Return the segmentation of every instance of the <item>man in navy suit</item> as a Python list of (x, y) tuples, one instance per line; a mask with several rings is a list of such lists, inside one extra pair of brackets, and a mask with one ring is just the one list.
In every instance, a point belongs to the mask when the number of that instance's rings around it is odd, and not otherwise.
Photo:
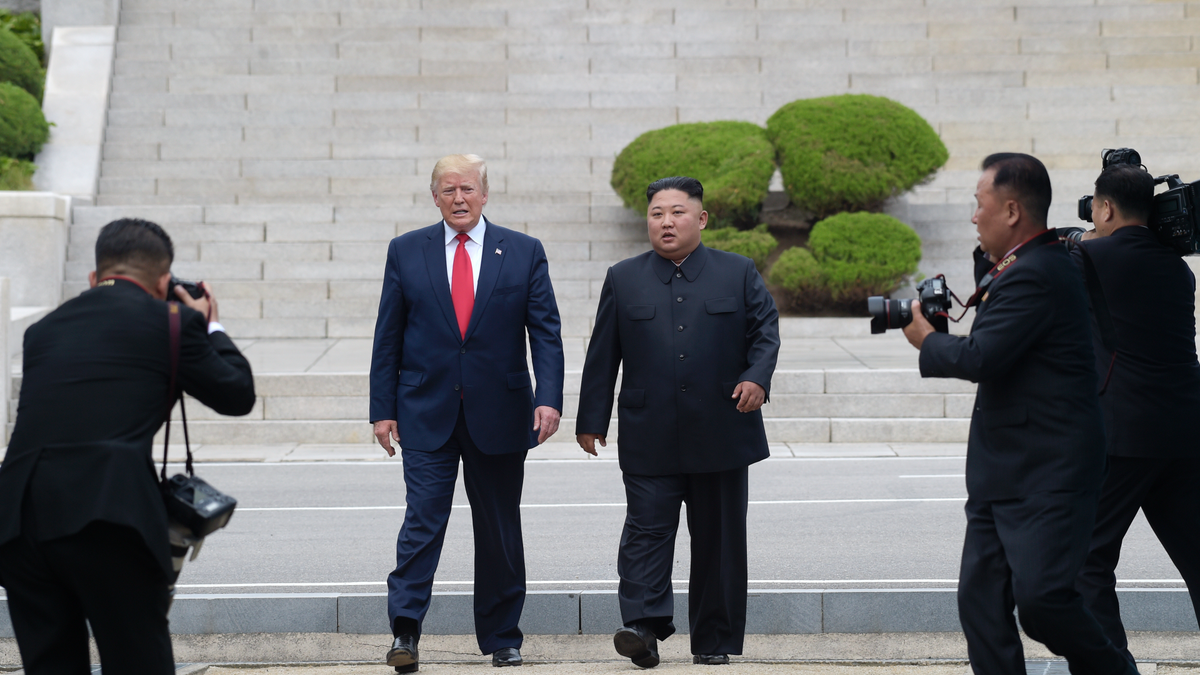
[[(1105, 416), (1109, 468), (1101, 493), (1089, 554), (1076, 584), (1089, 607), (1116, 646), (1132, 662), (1115, 587), (1122, 542), (1140, 508), (1187, 584), (1195, 608), (1200, 608), (1200, 515), (1200, 448), (1195, 441), (1194, 413), (1200, 409), (1200, 372), (1195, 339), (1195, 279), (1188, 266), (1174, 250), (1162, 244), (1147, 226), (1154, 208), (1154, 178), (1141, 167), (1123, 164), (1107, 167), (1096, 180), (1093, 207), (1094, 231), (1085, 235), (1080, 247), (1087, 250), (1111, 317), (1114, 341), (1106, 347), (1098, 321), (1093, 321), (1094, 346), (1102, 386), (1107, 386), (1100, 402)], [(1075, 250), (1076, 263), (1083, 265), (1083, 250)]]
[(1087, 553), (1105, 467), (1103, 422), (1097, 392), (1085, 287), (1057, 233), (1045, 227), (1052, 194), (1049, 172), (1037, 158), (1017, 153), (997, 153), (985, 158), (976, 193), (977, 207), (974, 217), (980, 244), (975, 253), (977, 290), (968, 305), (975, 306), (976, 316), (969, 337), (936, 332), (914, 300), (912, 321), (903, 332), (920, 353), (919, 364), (922, 377), (952, 377), (978, 383), (966, 457), (967, 518), (957, 602), (972, 668), (976, 675), (1025, 675), (1024, 651), (1013, 612), (1015, 606), (1025, 633), (1067, 659), (1071, 672), (1101, 675), (1133, 675), (1137, 672), (1107, 638), (1074, 585)]
[[(528, 449), (545, 441), (558, 429), (563, 399), (564, 361), (559, 318), (544, 250), (538, 239), (490, 223), (481, 215), (488, 198), (486, 164), (475, 155), (450, 155), (434, 166), (430, 190), (444, 220), (396, 238), (390, 242), (372, 355), (370, 417), (378, 443), (393, 457), (392, 440), (400, 446), (403, 460), (407, 510), (397, 543), (397, 566), (388, 578), (388, 610), (394, 641), (386, 660), (398, 672), (417, 672), (419, 662), (417, 646), (450, 513), (460, 459), (472, 515), (475, 540), (474, 622), (481, 653), (493, 655), (493, 666), (521, 665), (522, 633), (518, 626), (525, 595), (524, 557), (519, 508), (523, 481), (523, 462)], [(526, 333), (537, 387), (535, 392), (526, 361)]]

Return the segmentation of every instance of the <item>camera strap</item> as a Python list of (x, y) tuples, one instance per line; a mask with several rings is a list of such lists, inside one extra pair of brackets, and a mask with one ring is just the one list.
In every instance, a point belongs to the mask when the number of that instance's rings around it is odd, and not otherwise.
[(1018, 260), (1019, 256), (1045, 245), (1060, 243), (1060, 239), (1055, 229), (1049, 229), (1032, 237), (1021, 243), (1004, 258), (995, 264), (982, 278), (975, 292), (963, 306), (967, 308), (977, 306), (982, 302), (982, 298), (986, 295), (988, 289), (995, 279), (1008, 269)]
[(185, 409), (182, 395), (177, 388), (178, 365), (181, 351), (181, 324), (180, 303), (175, 301), (168, 301), (169, 354), (169, 382), (166, 401), (163, 463), (160, 476), (162, 481), (167, 481), (167, 466), (169, 446), (169, 438), (171, 422), (171, 412), (177, 399), (180, 405), (186, 452), (186, 470), (189, 476), (194, 475), (193, 461), (188, 434)]

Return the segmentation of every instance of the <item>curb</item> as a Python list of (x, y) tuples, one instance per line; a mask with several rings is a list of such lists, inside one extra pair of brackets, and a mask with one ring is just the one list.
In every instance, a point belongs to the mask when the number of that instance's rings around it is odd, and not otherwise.
[[(832, 633), (933, 633), (960, 632), (955, 589), (788, 589), (780, 590), (752, 590), (748, 595), (747, 635), (794, 635)], [(170, 616), (172, 634), (180, 635), (272, 633), (317, 633), (376, 634), (388, 632), (386, 594), (239, 594), (177, 595)], [(607, 635), (621, 623), (616, 591), (528, 591), (520, 628), (529, 635)], [(1187, 589), (1142, 588), (1118, 590), (1123, 619), (1128, 631), (1198, 632), (1195, 615)], [(435, 592), (422, 631), (428, 635), (470, 635), (474, 633), (472, 592)], [(678, 632), (687, 633), (688, 598), (685, 591), (674, 593)], [(0, 599), (0, 638), (14, 637), (5, 599)]]

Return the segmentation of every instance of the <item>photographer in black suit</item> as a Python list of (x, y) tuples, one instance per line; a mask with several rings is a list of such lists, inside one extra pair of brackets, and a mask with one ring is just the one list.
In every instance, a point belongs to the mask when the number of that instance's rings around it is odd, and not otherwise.
[[(170, 239), (158, 225), (128, 218), (107, 224), (96, 242), (96, 270), (88, 276), (92, 288), (59, 307), (27, 330), (24, 340), (23, 378), (16, 425), (0, 474), (0, 583), (7, 589), (8, 605), (26, 674), (89, 673), (88, 624), (94, 634), (105, 674), (164, 675), (175, 671), (168, 628), (169, 587), (174, 577), (168, 542), (168, 521), (151, 455), (153, 438), (167, 411), (169, 372), (168, 296), (173, 249)], [(178, 386), (221, 414), (244, 415), (255, 405), (252, 370), (217, 321), (217, 303), (210, 298), (194, 300), (181, 288), (175, 288), (182, 307)]]
[(981, 247), (976, 250), (976, 317), (969, 337), (937, 333), (913, 302), (913, 322), (903, 332), (920, 353), (920, 369), (923, 377), (953, 377), (979, 383), (967, 450), (967, 522), (958, 593), (959, 611), (973, 671), (980, 675), (1025, 675), (1024, 653), (1013, 612), (1015, 604), (1026, 633), (1066, 659), (1073, 673), (1120, 675), (1136, 672), (1106, 637), (1074, 585), (1086, 555), (1105, 466), (1103, 426), (1097, 392), (1085, 287), (1062, 242), (1045, 226), (1051, 199), (1051, 183), (1043, 163), (1026, 154), (1003, 153), (986, 157), (975, 196), (978, 204), (974, 217)]
[[(1153, 208), (1154, 178), (1140, 167), (1120, 163), (1106, 168), (1094, 183), (1093, 214), (1094, 229), (1080, 245), (1090, 257), (1110, 315), (1115, 336), (1115, 355), (1104, 345), (1098, 321), (1093, 323), (1097, 367), (1106, 393), (1100, 398), (1106, 424), (1109, 470), (1102, 488), (1090, 552), (1078, 580), (1078, 588), (1109, 638), (1132, 663), (1114, 584), (1122, 540), (1140, 508), (1187, 584), (1195, 607), (1200, 607), (1200, 479), (1200, 445), (1196, 443), (1193, 417), (1200, 408), (1200, 373), (1195, 340), (1195, 278), (1186, 263), (1146, 227)], [(1083, 266), (1082, 250), (1073, 252), (1077, 263)]]

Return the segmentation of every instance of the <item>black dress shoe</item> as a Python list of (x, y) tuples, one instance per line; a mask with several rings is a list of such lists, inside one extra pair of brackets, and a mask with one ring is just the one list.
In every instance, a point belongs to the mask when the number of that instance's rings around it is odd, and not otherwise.
[(495, 667), (520, 666), (524, 663), (518, 648), (506, 647), (498, 650), (492, 654), (492, 665)]
[(417, 644), (418, 640), (414, 634), (403, 634), (394, 638), (393, 644), (386, 657), (386, 665), (395, 667), (396, 673), (412, 673), (419, 671), (419, 660)]
[(620, 655), (630, 658), (633, 664), (643, 668), (651, 668), (657, 666), (660, 661), (655, 635), (643, 625), (636, 623), (630, 626), (624, 626), (618, 629), (614, 635), (614, 647)]
[(700, 654), (693, 657), (693, 664), (712, 665), (722, 665), (729, 664), (729, 657), (725, 654)]

